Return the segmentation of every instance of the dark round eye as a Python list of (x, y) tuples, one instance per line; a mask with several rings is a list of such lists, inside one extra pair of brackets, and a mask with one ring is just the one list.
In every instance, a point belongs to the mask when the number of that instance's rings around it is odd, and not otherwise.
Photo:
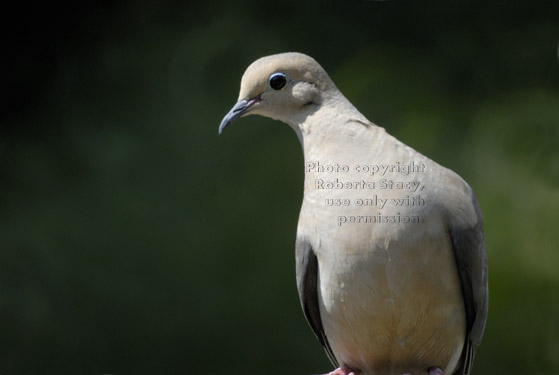
[(276, 90), (280, 90), (285, 87), (285, 86), (287, 82), (287, 77), (282, 73), (275, 73), (270, 76), (269, 80), (269, 84), (272, 89)]

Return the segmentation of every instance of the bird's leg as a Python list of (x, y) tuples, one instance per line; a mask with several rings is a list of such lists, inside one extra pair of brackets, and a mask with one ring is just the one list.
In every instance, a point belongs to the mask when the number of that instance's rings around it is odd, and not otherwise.
[(429, 375), (445, 375), (443, 371), (440, 368), (436, 367), (430, 367), (428, 370)]
[(340, 367), (333, 371), (324, 375), (356, 375), (360, 373), (352, 370), (347, 367), (343, 366), (344, 367)]

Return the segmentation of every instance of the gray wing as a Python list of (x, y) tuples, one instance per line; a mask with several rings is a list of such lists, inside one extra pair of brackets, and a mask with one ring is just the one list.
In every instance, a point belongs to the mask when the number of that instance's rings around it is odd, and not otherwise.
[(484, 237), (482, 215), (477, 201), (472, 192), (472, 201), (477, 217), (477, 224), (470, 228), (450, 228), (450, 234), (452, 241), (464, 299), (466, 312), (467, 336), (462, 358), (462, 364), (455, 374), (462, 375), (470, 374), (476, 347), (480, 344), (483, 334), (488, 311), (488, 291), (487, 260)]
[(306, 241), (298, 239), (296, 245), (296, 264), (297, 284), (301, 305), (307, 321), (325, 350), (331, 362), (338, 368), (338, 363), (332, 351), (323, 328), (319, 307), (318, 296), (318, 273), (319, 271), (318, 260), (310, 244)]

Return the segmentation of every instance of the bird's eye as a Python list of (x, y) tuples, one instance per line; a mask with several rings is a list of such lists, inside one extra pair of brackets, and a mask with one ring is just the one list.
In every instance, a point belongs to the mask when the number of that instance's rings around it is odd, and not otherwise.
[(275, 73), (270, 76), (269, 80), (269, 84), (272, 89), (276, 90), (280, 90), (284, 88), (287, 82), (287, 78), (285, 74), (281, 73)]

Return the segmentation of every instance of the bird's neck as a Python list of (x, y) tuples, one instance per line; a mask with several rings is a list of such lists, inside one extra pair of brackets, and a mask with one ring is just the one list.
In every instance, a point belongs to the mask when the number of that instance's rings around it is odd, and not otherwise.
[(304, 111), (299, 111), (297, 115), (290, 117), (288, 121), (284, 120), (296, 133), (304, 151), (309, 146), (317, 142), (322, 143), (330, 139), (333, 142), (340, 142), (340, 136), (343, 137), (346, 126), (340, 127), (340, 123), (344, 125), (353, 121), (361, 122), (364, 124), (370, 124), (366, 117), (361, 114), (341, 93), (338, 92), (334, 95), (328, 96), (324, 98), (323, 102), (318, 105), (311, 105)]
[[(373, 124), (352, 105), (345, 97), (340, 97), (337, 102), (330, 105), (325, 105), (307, 117), (303, 123), (291, 125), (295, 130), (301, 142), (304, 154), (305, 169), (309, 163), (328, 167), (345, 166), (351, 169), (355, 165), (363, 161), (364, 153), (366, 159), (377, 160), (382, 160), (387, 147), (395, 143), (386, 141), (387, 137), (392, 138), (384, 129)], [(326, 173), (325, 175), (305, 173), (305, 190), (306, 194), (314, 190), (314, 181), (318, 178), (332, 178), (343, 176), (347, 178), (347, 174)]]
[[(357, 143), (369, 142), (373, 142), (380, 128), (368, 121), (366, 117), (359, 112), (344, 96), (340, 94), (323, 103), (318, 110), (307, 116), (303, 122), (291, 125), (295, 130), (301, 142), (306, 155), (314, 146), (318, 146), (322, 150), (330, 153), (337, 149), (341, 148), (351, 147)], [(343, 153), (343, 149), (338, 151)]]

